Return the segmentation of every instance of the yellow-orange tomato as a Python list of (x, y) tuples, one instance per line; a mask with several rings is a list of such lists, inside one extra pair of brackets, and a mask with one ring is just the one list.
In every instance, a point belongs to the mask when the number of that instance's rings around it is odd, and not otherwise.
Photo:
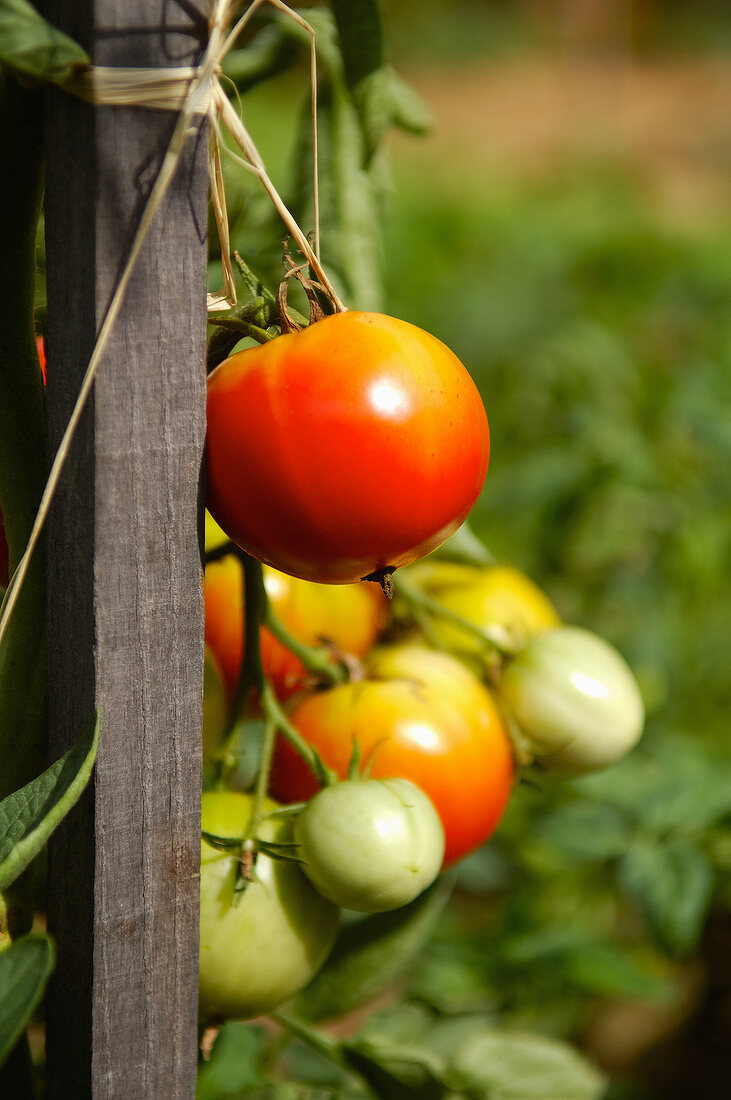
[(300, 331), (234, 354), (211, 373), (208, 380), (207, 493), (210, 512), (235, 542), (259, 560), (295, 576), (327, 584), (352, 583), (377, 571), (404, 566), (436, 548), (460, 526), (475, 503), (486, 474), (489, 455), (488, 422), (478, 390), (462, 363), (441, 341), (409, 323), (376, 313), (350, 311), (330, 316)]
[[(446, 835), (445, 865), (454, 862), (484, 842), (495, 829), (511, 793), (514, 767), (511, 746), (496, 705), (485, 686), (457, 659), (421, 645), (411, 644), (374, 649), (365, 662), (372, 679), (345, 684), (309, 695), (292, 710), (291, 721), (309, 744), (316, 748), (326, 765), (345, 778), (356, 740), (363, 765), (372, 768), (372, 777), (409, 779), (426, 793), (440, 816)], [(285, 802), (310, 799), (318, 790), (314, 776), (288, 743), (280, 738), (276, 746), (271, 786), (274, 796)]]
[[(560, 625), (558, 613), (543, 591), (523, 573), (510, 565), (476, 566), (432, 560), (419, 563), (409, 569), (408, 574), (420, 587), (447, 609), (456, 613), (482, 629), (497, 628), (505, 633), (507, 642), (517, 648), (523, 646), (530, 638)], [(483, 646), (478, 637), (448, 619), (435, 616), (433, 623), (434, 634), (449, 649), (458, 650), (464, 654), (476, 655)]]
[[(263, 570), (265, 587), (275, 615), (292, 635), (302, 644), (317, 645), (328, 640), (347, 653), (362, 657), (372, 646), (385, 620), (386, 602), (378, 586), (369, 582), (345, 586), (328, 586), (300, 580), (267, 567)], [(240, 563), (232, 554), (207, 566), (204, 581), (206, 641), (215, 654), (230, 692), (235, 689), (243, 655), (243, 572)], [(260, 637), (263, 669), (280, 698), (287, 698), (306, 684), (308, 675), (301, 662), (266, 629), (261, 628)]]

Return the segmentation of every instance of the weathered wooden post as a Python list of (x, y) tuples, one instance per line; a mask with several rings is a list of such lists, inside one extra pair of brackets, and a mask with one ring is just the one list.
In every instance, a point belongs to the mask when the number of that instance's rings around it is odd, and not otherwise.
[[(199, 537), (199, 485), (204, 437), (204, 382), (206, 198), (205, 124), (199, 120), (200, 134), (189, 141), (180, 169), (142, 250), (49, 519), (49, 752), (55, 757), (85, 727), (95, 706), (102, 714), (101, 743), (93, 785), (52, 842), (49, 873), (49, 925), (57, 943), (58, 964), (48, 996), (48, 1099), (174, 1100), (193, 1097), (196, 1051), (198, 882), (203, 618)], [(48, 275), (48, 452), (53, 455), (68, 419), (103, 316), (176, 119), (169, 111), (86, 105), (58, 91), (47, 96), (46, 230)], [(163, 67), (196, 64), (206, 37), (206, 0), (48, 0), (46, 16), (85, 47), (97, 65)]]

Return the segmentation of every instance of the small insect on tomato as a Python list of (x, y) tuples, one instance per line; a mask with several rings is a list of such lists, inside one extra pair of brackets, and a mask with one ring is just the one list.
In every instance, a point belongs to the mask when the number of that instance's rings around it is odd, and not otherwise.
[(489, 427), (481, 398), (465, 367), (440, 340), (406, 322), (375, 313), (345, 312), (324, 318), (300, 332), (283, 335), (263, 345), (234, 354), (208, 376), (207, 507), (232, 540), (261, 561), (295, 577), (340, 585), (408, 564), (436, 548), (459, 527), (475, 503), (485, 478), (489, 456)]

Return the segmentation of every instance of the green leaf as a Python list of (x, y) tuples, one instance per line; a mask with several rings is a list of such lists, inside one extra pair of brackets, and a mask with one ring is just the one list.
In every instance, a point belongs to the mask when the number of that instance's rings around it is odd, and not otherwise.
[(226, 56), (223, 63), (223, 74), (234, 82), (240, 92), (247, 91), (256, 85), (281, 73), (291, 65), (298, 52), (296, 41), (279, 26), (275, 24), (262, 28), (245, 47), (231, 50)]
[(385, 70), (388, 74), (390, 86), (391, 116), (391, 123), (407, 133), (419, 136), (426, 134), (432, 129), (434, 121), (431, 109), (418, 92), (391, 68)]
[(566, 959), (566, 967), (570, 982), (593, 994), (618, 998), (635, 998), (665, 1000), (670, 994), (669, 983), (638, 964), (629, 953), (606, 944), (591, 944), (578, 949)]
[(661, 944), (674, 954), (682, 955), (696, 945), (701, 934), (713, 887), (713, 872), (705, 853), (693, 844), (679, 842), (674, 844), (659, 844), (637, 843), (626, 852), (619, 865), (619, 883), (623, 890), (636, 901)]
[(72, 748), (38, 777), (0, 802), (0, 891), (4, 889), (20, 875), (42, 848), (55, 828), (77, 801), (89, 780), (98, 748), (100, 720), (97, 716), (90, 732), (81, 737)]
[(423, 1047), (400, 1044), (362, 1040), (358, 1042), (341, 1044), (341, 1052), (348, 1066), (359, 1074), (368, 1084), (380, 1100), (442, 1100), (450, 1090), (445, 1081), (447, 1066), (445, 1060)]
[(330, 0), (335, 19), (341, 48), (345, 78), (348, 86), (352, 91), (366, 78), (383, 65), (383, 36), (381, 6), (380, 0)]
[(469, 1039), (458, 1051), (452, 1067), (465, 1081), (470, 1089), (478, 1089), (487, 1100), (597, 1100), (605, 1091), (605, 1081), (598, 1071), (572, 1048), (565, 1044), (530, 1034), (513, 1034), (488, 1030)]
[(11, 944), (0, 953), (0, 1065), (4, 1062), (23, 1032), (44, 991), (45, 985), (54, 965), (54, 953), (52, 941), (47, 935), (29, 933)]
[(219, 1031), (209, 1061), (200, 1063), (196, 1086), (196, 1100), (219, 1100), (237, 1095), (243, 1089), (263, 1082), (263, 1056), (267, 1041), (265, 1033), (260, 1029), (238, 1021), (224, 1023)]
[(226, 745), (236, 763), (226, 774), (227, 785), (236, 790), (246, 791), (251, 787), (259, 771), (265, 734), (265, 724), (261, 719), (246, 719), (237, 722)]
[(393, 911), (374, 915), (344, 926), (326, 963), (310, 984), (297, 998), (295, 1009), (298, 1014), (309, 1019), (319, 1019), (342, 1014), (372, 998), (399, 979), (414, 961), (431, 935), (451, 892), (451, 880), (442, 875), (429, 889), (408, 905)]
[(409, 85), (388, 65), (369, 74), (352, 92), (353, 98), (360, 120), (365, 146), (365, 163), (369, 162), (379, 147), (383, 137), (390, 126), (395, 125), (407, 132), (417, 135), (425, 134), (430, 130), (433, 121), (430, 110), (416, 91)]
[(75, 69), (89, 65), (90, 59), (84, 50), (70, 38), (48, 23), (42, 17), (27, 0), (0, 0), (0, 62), (16, 72), (36, 80), (58, 83), (69, 77)]
[(620, 812), (610, 806), (595, 804), (582, 800), (564, 806), (543, 818), (539, 826), (540, 840), (561, 849), (569, 858), (578, 863), (601, 861), (617, 857), (626, 851), (630, 837), (630, 830), (627, 821)]

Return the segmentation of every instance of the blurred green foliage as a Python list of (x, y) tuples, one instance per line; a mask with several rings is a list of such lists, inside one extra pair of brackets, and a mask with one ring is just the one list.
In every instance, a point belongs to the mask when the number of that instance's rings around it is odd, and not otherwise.
[[(394, 1005), (372, 1017), (342, 1056), (342, 1068), (301, 1042), (270, 1045), (251, 1027), (227, 1024), (201, 1077), (200, 1097), (363, 1096), (348, 1068), (380, 1082), (378, 1095), (502, 1096), (500, 1080), (449, 1077), (489, 1049), (497, 1027), (502, 1041), (530, 1032), (530, 1059), (553, 1051), (556, 1039), (592, 1045), (590, 1025), (610, 1003), (645, 1004), (670, 1034), (687, 1009), (689, 965), (712, 979), (707, 929), (731, 910), (731, 765), (726, 744), (731, 551), (731, 222), (722, 218), (682, 231), (657, 215), (652, 192), (615, 163), (569, 163), (541, 180), (495, 178), (472, 163), (448, 163), (442, 153), (397, 161), (393, 178), (367, 138), (380, 101), (358, 102), (334, 55), (325, 52), (321, 115), (325, 177), (339, 181), (323, 191), (323, 253), (351, 306), (380, 307), (437, 334), (464, 361), (480, 386), (492, 428), (492, 467), (471, 521), (494, 554), (521, 567), (547, 589), (565, 619), (606, 636), (627, 656), (640, 681), (648, 710), (648, 730), (638, 750), (606, 773), (568, 783), (526, 773), (495, 838), (461, 865), (455, 892), (428, 944), (414, 955), (409, 978), (400, 977)], [(305, 81), (303, 69), (246, 94), (247, 117), (273, 174), (306, 228), (310, 229)], [(464, 32), (492, 55), (530, 40), (518, 25), (529, 5), (477, 4), (477, 22), (461, 24), (435, 3), (409, 23), (410, 4), (393, 16), (394, 28), (412, 27), (412, 57), (442, 27), (442, 57), (465, 53)], [(233, 242), (255, 269), (275, 283), (280, 272), (280, 227), (241, 171), (228, 173)], [(611, 1100), (659, 1100), (654, 1080), (631, 1066), (608, 1087)], [(670, 43), (682, 16), (659, 4), (655, 46)], [(601, 1095), (603, 1087), (580, 1063), (578, 1095)], [(327, 987), (337, 990), (349, 957), (345, 949), (335, 956)], [(705, 4), (695, 26), (720, 25), (723, 15)], [(400, 85), (415, 131), (426, 120)], [(251, 61), (232, 54), (242, 73), (242, 89), (251, 87)], [(261, 77), (271, 75), (272, 37), (262, 52)], [(571, 1073), (569, 1047), (557, 1047), (563, 1072)], [(316, 12), (326, 30), (326, 47), (332, 49), (332, 21)], [(350, 922), (344, 938), (358, 944), (358, 922)], [(319, 989), (312, 987), (309, 1016), (317, 1017)], [(386, 986), (392, 974), (385, 957), (378, 964)], [(362, 992), (376, 994), (371, 971)], [(297, 1004), (308, 1014), (307, 990)]]

